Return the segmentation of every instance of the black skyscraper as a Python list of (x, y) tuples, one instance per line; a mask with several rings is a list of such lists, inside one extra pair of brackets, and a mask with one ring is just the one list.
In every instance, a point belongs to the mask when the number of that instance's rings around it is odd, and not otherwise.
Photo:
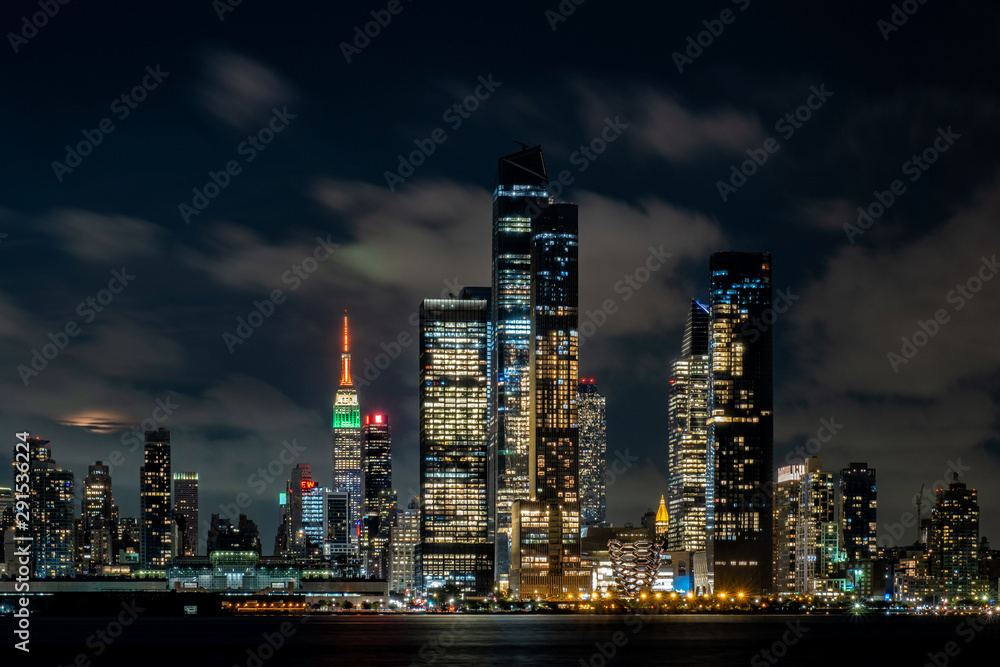
[(711, 328), (710, 332), (712, 420), (709, 430), (709, 453), (714, 459), (708, 473), (713, 475), (714, 497), (707, 522), (710, 540), (709, 563), (714, 573), (714, 588), (719, 591), (764, 591), (770, 589), (772, 564), (773, 394), (772, 359), (772, 327), (751, 324), (774, 319), (763, 315), (772, 308), (771, 253), (720, 252), (711, 256)]
[(876, 470), (868, 467), (866, 462), (852, 462), (849, 468), (841, 469), (841, 479), (842, 521), (844, 537), (844, 547), (848, 561), (854, 562), (865, 559), (874, 559), (877, 555), (876, 535), (877, 513)]

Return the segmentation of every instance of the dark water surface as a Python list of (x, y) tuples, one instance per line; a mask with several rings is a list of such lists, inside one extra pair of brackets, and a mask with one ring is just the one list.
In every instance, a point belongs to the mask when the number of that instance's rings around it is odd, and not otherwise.
[(2, 655), (15, 657), (0, 664), (50, 666), (77, 664), (138, 667), (218, 665), (256, 667), (287, 666), (384, 665), (433, 667), (515, 665), (544, 666), (683, 665), (706, 667), (737, 665), (837, 665), (843, 667), (921, 665), (998, 665), (1000, 626), (987, 617), (811, 616), (575, 616), (508, 614), (504, 615), (421, 615), (204, 618), (139, 618), (120, 632), (113, 618), (31, 618), (31, 655), (12, 650), (11, 616), (0, 618), (5, 637)]

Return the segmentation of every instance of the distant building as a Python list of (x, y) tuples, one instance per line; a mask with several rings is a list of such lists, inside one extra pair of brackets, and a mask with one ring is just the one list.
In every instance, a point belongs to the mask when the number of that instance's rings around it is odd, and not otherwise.
[(223, 517), (218, 514), (212, 514), (207, 543), (207, 550), (210, 557), (215, 551), (232, 552), (256, 552), (259, 557), (261, 553), (261, 541), (256, 523), (248, 519), (245, 514), (240, 514), (238, 522), (235, 526), (228, 517)]
[(162, 427), (157, 430), (145, 432), (144, 465), (140, 468), (140, 524), (141, 562), (144, 567), (162, 569), (166, 567), (171, 557), (171, 535), (173, 523), (172, 510), (170, 432)]
[(669, 525), (669, 516), (664, 497), (662, 496), (655, 518), (655, 533), (658, 540), (664, 541), (667, 536)]
[(841, 513), (844, 538), (844, 547), (848, 561), (858, 561), (877, 558), (877, 503), (876, 470), (868, 467), (866, 462), (852, 462), (849, 467), (841, 470), (840, 488), (842, 503)]
[(184, 530), (181, 536), (181, 544), (178, 553), (183, 556), (197, 556), (199, 544), (199, 485), (197, 472), (178, 472), (173, 474), (173, 492), (174, 512), (184, 517)]
[(606, 525), (607, 434), (606, 429), (606, 399), (600, 393), (593, 379), (581, 379), (579, 387), (578, 409), (579, 429), (581, 520), (583, 527), (592, 527)]
[(83, 524), (82, 539), (84, 572), (94, 572), (93, 568), (114, 563), (114, 553), (117, 536), (116, 514), (112, 490), (112, 482), (109, 467), (98, 461), (88, 468), (88, 473), (84, 480), (84, 491), (81, 508)]
[(392, 490), (391, 439), (392, 432), (387, 415), (381, 414), (365, 415), (362, 431), (362, 484), (363, 514), (361, 526), (361, 544), (366, 564), (366, 572), (370, 578), (387, 579), (389, 575), (388, 547), (392, 529), (392, 516), (395, 506), (394, 494)]
[(670, 550), (701, 551), (706, 550), (706, 535), (707, 499), (711, 496), (709, 462), (713, 460), (708, 450), (709, 401), (710, 397), (709, 308), (692, 298), (684, 332), (680, 357), (672, 362), (668, 396), (668, 510), (670, 518), (667, 543)]
[(32, 552), (34, 559), (34, 575), (39, 578), (74, 577), (76, 556), (74, 474), (70, 471), (61, 469), (51, 455), (48, 441), (34, 438), (28, 440), (31, 454), (30, 471), (30, 522), (33, 539)]
[[(343, 350), (341, 357), (341, 373), (339, 386), (334, 399), (332, 429), (333, 491), (349, 492), (351, 517), (358, 522), (363, 515), (362, 504), (362, 456), (361, 423), (358, 393), (353, 383), (351, 371), (351, 355), (349, 351), (348, 317), (344, 315)], [(355, 541), (356, 535), (352, 532), (351, 539)]]
[(979, 509), (977, 492), (959, 481), (958, 473), (954, 473), (948, 488), (938, 489), (935, 506), (932, 511), (928, 550), (928, 556), (931, 576), (937, 580), (941, 594), (948, 599), (971, 597), (977, 591), (979, 572)]
[(405, 509), (400, 509), (396, 515), (396, 525), (392, 535), (391, 548), (391, 561), (390, 590), (400, 595), (407, 593), (416, 594), (420, 589), (419, 566), (420, 544), (420, 515), (418, 499), (412, 499)]

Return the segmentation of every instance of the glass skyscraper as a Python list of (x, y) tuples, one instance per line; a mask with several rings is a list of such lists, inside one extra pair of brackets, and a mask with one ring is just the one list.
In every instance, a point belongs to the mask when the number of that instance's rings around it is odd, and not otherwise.
[(772, 580), (772, 557), (773, 505), (770, 492), (773, 478), (773, 413), (772, 330), (746, 329), (754, 319), (760, 321), (772, 305), (771, 253), (719, 252), (710, 258), (711, 316), (710, 343), (711, 364), (711, 420), (709, 426), (708, 469), (714, 494), (707, 509), (708, 561), (714, 577), (714, 588), (720, 592), (741, 591), (753, 592), (769, 590)]
[(495, 471), (495, 518), (497, 573), (499, 581), (505, 581), (509, 572), (511, 517), (512, 503), (529, 498), (530, 387), (528, 374), (531, 327), (531, 246), (532, 216), (548, 203), (547, 178), (541, 147), (536, 146), (499, 158), (493, 201), (492, 246), (492, 335), (493, 365), (490, 417), (490, 456)]
[(171, 556), (172, 503), (171, 484), (171, 461), (170, 432), (162, 427), (154, 431), (145, 431), (144, 464), (140, 471), (140, 528), (141, 562), (143, 566), (148, 568), (165, 569)]
[(708, 308), (696, 300), (692, 299), (684, 332), (680, 356), (672, 363), (668, 397), (668, 503), (669, 525), (667, 535), (668, 549), (694, 552), (706, 550), (706, 525), (708, 489), (708, 463), (711, 459), (708, 449), (710, 355), (709, 357), (709, 325), (710, 317)]
[(34, 576), (41, 578), (70, 577), (75, 576), (74, 557), (75, 549), (74, 532), (75, 510), (74, 477), (71, 471), (61, 469), (51, 455), (49, 441), (31, 437), (28, 441), (30, 456), (30, 523), (33, 540), (31, 550), (34, 561)]
[(607, 467), (606, 398), (599, 393), (598, 385), (591, 379), (581, 379), (579, 387), (578, 409), (579, 425), (579, 475), (581, 502), (581, 519), (583, 527), (599, 527), (606, 525), (606, 477)]
[(510, 587), (515, 594), (522, 596), (572, 594), (590, 590), (590, 576), (582, 564), (580, 535), (579, 440), (578, 404), (579, 388), (578, 348), (578, 210), (574, 204), (549, 204), (532, 220), (531, 269), (531, 349), (529, 369), (530, 405), (529, 476), (531, 499), (515, 501), (512, 510), (512, 552), (510, 568)]
[(335, 398), (333, 408), (333, 453), (333, 490), (349, 492), (350, 516), (357, 521), (362, 515), (362, 495), (361, 464), (362, 455), (360, 410), (357, 391), (353, 384), (351, 373), (351, 357), (349, 350), (348, 317), (344, 316), (343, 345), (340, 383)]
[(475, 291), (467, 288), (457, 299), (425, 299), (420, 308), (419, 357), (421, 526), (422, 586), (429, 589), (453, 583), (469, 594), (484, 595), (492, 591), (494, 580), (494, 555), (489, 528), (488, 404), (489, 390), (489, 300), (473, 297)]
[(114, 543), (116, 542), (117, 530), (111, 479), (108, 466), (98, 461), (88, 468), (88, 473), (84, 480), (84, 494), (81, 507), (85, 540), (84, 551), (84, 558), (87, 570), (96, 565), (110, 564), (114, 562)]

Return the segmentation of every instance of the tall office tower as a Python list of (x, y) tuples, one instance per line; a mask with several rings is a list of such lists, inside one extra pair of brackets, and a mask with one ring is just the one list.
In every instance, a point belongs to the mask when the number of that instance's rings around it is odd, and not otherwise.
[(420, 548), (420, 513), (418, 501), (415, 497), (406, 508), (398, 511), (391, 542), (390, 573), (390, 590), (400, 595), (408, 594), (415, 595), (420, 586), (419, 566)]
[(529, 448), (529, 478), (531, 485), (531, 499), (515, 501), (512, 511), (512, 545), (510, 588), (518, 596), (574, 594), (590, 590), (591, 578), (581, 559), (578, 399), (579, 378), (578, 357), (578, 210), (573, 204), (550, 204), (533, 220), (531, 252), (531, 349), (529, 370), (532, 414)]
[(360, 575), (360, 569), (357, 565), (358, 544), (353, 535), (355, 520), (350, 514), (349, 492), (341, 491), (326, 491), (326, 512), (325, 516), (327, 531), (324, 546), (323, 555), (343, 572), (348, 568), (352, 574), (356, 569)]
[(143, 567), (154, 568), (166, 568), (171, 557), (171, 534), (173, 521), (172, 512), (170, 432), (162, 427), (154, 431), (145, 431), (144, 464), (140, 469), (141, 561)]
[(178, 472), (173, 474), (173, 491), (174, 513), (184, 517), (184, 529), (178, 551), (181, 556), (197, 556), (199, 543), (199, 514), (198, 503), (199, 493), (198, 472)]
[(118, 534), (115, 564), (138, 564), (141, 550), (141, 532), (139, 526), (139, 521), (133, 517), (121, 517), (118, 521)]
[(109, 472), (109, 467), (98, 460), (94, 465), (88, 466), (88, 473), (84, 480), (84, 495), (82, 500), (83, 540), (84, 560), (87, 564), (86, 571), (92, 571), (90, 567), (114, 563), (114, 547), (117, 536), (117, 528), (114, 516), (114, 501), (112, 493), (112, 482)]
[(953, 478), (947, 489), (936, 489), (936, 502), (931, 514), (931, 526), (929, 535), (928, 552), (931, 576), (936, 579), (943, 595), (949, 599), (973, 596), (979, 575), (979, 514), (978, 495), (976, 489), (970, 489), (960, 481), (957, 473), (953, 473)]
[(778, 468), (774, 497), (773, 562), (773, 593), (786, 594), (800, 592), (796, 585), (796, 554), (799, 513), (799, 500), (802, 489), (802, 480), (806, 469), (805, 464), (794, 464)]
[(579, 430), (579, 479), (581, 502), (581, 521), (584, 528), (606, 526), (606, 480), (607, 466), (606, 399), (600, 393), (593, 379), (581, 379), (579, 387), (578, 406)]
[(698, 552), (706, 550), (706, 528), (707, 504), (710, 497), (708, 464), (711, 459), (708, 449), (708, 438), (710, 387), (709, 325), (710, 317), (708, 308), (692, 298), (684, 332), (680, 356), (672, 363), (668, 400), (668, 508), (670, 519), (667, 543), (668, 549)]
[(529, 469), (530, 409), (529, 358), (531, 327), (531, 243), (532, 215), (548, 203), (547, 178), (541, 147), (536, 146), (499, 158), (493, 202), (492, 243), (492, 315), (491, 347), (493, 354), (490, 400), (490, 460), (495, 473), (494, 490), (497, 577), (500, 582), (506, 581), (510, 566), (511, 511), (513, 502), (530, 498)]
[(488, 409), (489, 386), (488, 355), (489, 318), (488, 300), (474, 298), (463, 290), (464, 298), (424, 300), (420, 307), (419, 374), (420, 479), (422, 500), (421, 535), (422, 569), (422, 590), (452, 583), (474, 596), (491, 592), (494, 584), (493, 545), (489, 540)]
[(739, 590), (755, 592), (768, 590), (772, 580), (772, 550), (773, 508), (768, 491), (772, 486), (773, 432), (772, 328), (753, 324), (773, 319), (764, 315), (771, 309), (771, 253), (720, 252), (711, 256), (711, 327), (710, 331), (711, 377), (709, 440), (708, 452), (712, 459), (707, 465), (714, 491), (706, 520), (709, 543), (708, 561), (714, 577), (714, 588), (721, 592)]
[(844, 548), (850, 562), (877, 558), (877, 504), (876, 469), (868, 468), (865, 462), (852, 462), (849, 467), (841, 470), (840, 486), (842, 503), (842, 511), (841, 515), (844, 539)]
[[(341, 374), (339, 387), (336, 393), (333, 408), (333, 491), (347, 491), (350, 495), (350, 515), (355, 520), (362, 518), (362, 476), (361, 472), (362, 458), (361, 427), (360, 411), (357, 391), (353, 384), (351, 373), (351, 358), (349, 347), (348, 318), (344, 315), (343, 350), (341, 361)], [(351, 540), (355, 539), (353, 530)]]
[(390, 519), (395, 503), (391, 498), (391, 429), (386, 414), (365, 415), (362, 430), (362, 503), (361, 546), (366, 564), (366, 572), (371, 578), (388, 579), (388, 544), (392, 527)]
[(34, 560), (34, 576), (40, 578), (71, 577), (75, 575), (75, 510), (74, 477), (71, 471), (61, 469), (51, 455), (48, 442), (34, 437), (29, 443), (31, 455), (30, 470), (30, 523), (33, 540), (31, 549)]

